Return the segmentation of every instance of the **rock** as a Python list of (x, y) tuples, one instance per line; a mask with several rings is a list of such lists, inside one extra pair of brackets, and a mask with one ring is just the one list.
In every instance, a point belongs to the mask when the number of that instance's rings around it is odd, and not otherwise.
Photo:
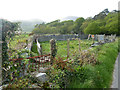
[(7, 87), (9, 84), (4, 85), (0, 86), (0, 90), (2, 90), (2, 89)]
[(46, 73), (33, 72), (32, 74), (31, 72), (31, 75), (35, 80), (39, 82), (39, 81), (43, 83), (47, 81), (48, 79), (48, 77)]
[(33, 84), (32, 87), (33, 88), (42, 88), (38, 86)]
[(98, 44), (100, 43), (95, 43), (90, 46), (92, 47), (100, 45)]
[(42, 67), (40, 67), (39, 70), (41, 72), (46, 72), (47, 69)]
[(35, 77), (40, 81), (44, 83), (45, 82), (48, 80), (47, 74), (45, 73), (38, 73)]
[(50, 65), (47, 65), (49, 66), (42, 68), (44, 67), (40, 67), (39, 69), (39, 73), (40, 72), (44, 73), (48, 71), (50, 67)]

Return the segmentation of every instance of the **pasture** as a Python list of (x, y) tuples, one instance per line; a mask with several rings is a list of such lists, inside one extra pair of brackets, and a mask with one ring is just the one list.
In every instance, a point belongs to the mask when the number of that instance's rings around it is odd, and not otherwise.
[(29, 35), (27, 34), (23, 34), (19, 35), (15, 35), (12, 40), (11, 38), (10, 40), (8, 39), (9, 42), (8, 45), (9, 48), (19, 50), (17, 49), (22, 49), (22, 46), (25, 45), (26, 41), (29, 37)]
[[(67, 55), (67, 41), (56, 41), (57, 49), (57, 56), (65, 57), (66, 59)], [(74, 54), (79, 52), (79, 44), (78, 40), (70, 40), (69, 45), (69, 50), (70, 56), (71, 58), (73, 54), (74, 56)], [(91, 46), (92, 42), (91, 40), (80, 40), (81, 51), (82, 50), (83, 50), (87, 49)], [(48, 42), (40, 42), (40, 43), (42, 46), (42, 50), (43, 52), (41, 53), (45, 54), (49, 54), (50, 52), (50, 43)]]

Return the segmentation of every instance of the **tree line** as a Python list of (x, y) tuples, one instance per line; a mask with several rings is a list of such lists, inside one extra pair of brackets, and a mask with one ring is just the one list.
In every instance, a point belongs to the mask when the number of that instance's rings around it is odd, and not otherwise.
[(96, 15), (92, 18), (93, 17), (89, 17), (85, 19), (82, 17), (77, 18), (75, 21), (71, 20), (62, 21), (58, 20), (53, 21), (49, 23), (36, 24), (32, 32), (36, 34), (115, 34), (119, 35), (120, 33), (118, 31), (118, 17), (119, 11), (115, 10), (114, 10), (110, 12), (109, 11), (108, 9), (104, 9), (103, 11)]

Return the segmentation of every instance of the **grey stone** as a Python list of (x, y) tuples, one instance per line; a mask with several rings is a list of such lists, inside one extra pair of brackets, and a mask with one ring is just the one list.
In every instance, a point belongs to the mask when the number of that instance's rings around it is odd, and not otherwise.
[(42, 68), (44, 67), (40, 67), (39, 70), (39, 72), (46, 72), (47, 71), (47, 67)]
[(48, 77), (46, 73), (41, 73), (40, 71), (40, 73), (36, 71), (32, 73), (31, 72), (31, 76), (37, 81), (39, 81), (43, 83), (47, 81), (48, 81), (49, 78)]
[(95, 43), (90, 46), (92, 47), (100, 45), (99, 43)]
[(8, 84), (0, 86), (0, 90), (1, 90), (9, 85), (10, 84)]
[(107, 43), (115, 41), (116, 35), (116, 34), (112, 35), (105, 35), (105, 42)]
[(47, 74), (45, 73), (38, 73), (35, 77), (40, 81), (44, 83), (45, 82), (48, 80)]
[(81, 35), (83, 34), (79, 35), (73, 34), (75, 35), (44, 35), (38, 36), (38, 41), (40, 42), (44, 41), (48, 41), (52, 39), (61, 40), (65, 40), (70, 39), (70, 41), (73, 37), (74, 38), (87, 39), (87, 35)]
[(98, 42), (101, 43), (105, 43), (105, 35), (97, 35), (98, 39)]

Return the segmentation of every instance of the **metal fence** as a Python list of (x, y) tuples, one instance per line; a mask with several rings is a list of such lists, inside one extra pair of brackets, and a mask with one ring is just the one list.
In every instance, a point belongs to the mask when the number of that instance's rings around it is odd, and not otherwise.
[[(29, 74), (33, 72), (39, 72), (37, 73), (43, 72), (39, 69), (42, 67), (43, 68), (47, 67), (49, 70), (50, 66), (51, 56), (50, 54), (46, 55), (42, 55), (33, 57), (29, 57), (25, 59), (29, 59), (27, 64), (26, 64), (22, 62), (25, 58), (10, 59), (9, 61), (13, 63), (13, 64), (14, 65), (10, 66), (9, 67), (8, 73), (11, 73), (13, 78), (14, 80), (14, 78), (23, 76)], [(18, 76), (15, 75), (16, 71), (16, 70), (20, 72)], [(12, 70), (10, 69), (14, 67), (14, 68), (16, 69)]]

